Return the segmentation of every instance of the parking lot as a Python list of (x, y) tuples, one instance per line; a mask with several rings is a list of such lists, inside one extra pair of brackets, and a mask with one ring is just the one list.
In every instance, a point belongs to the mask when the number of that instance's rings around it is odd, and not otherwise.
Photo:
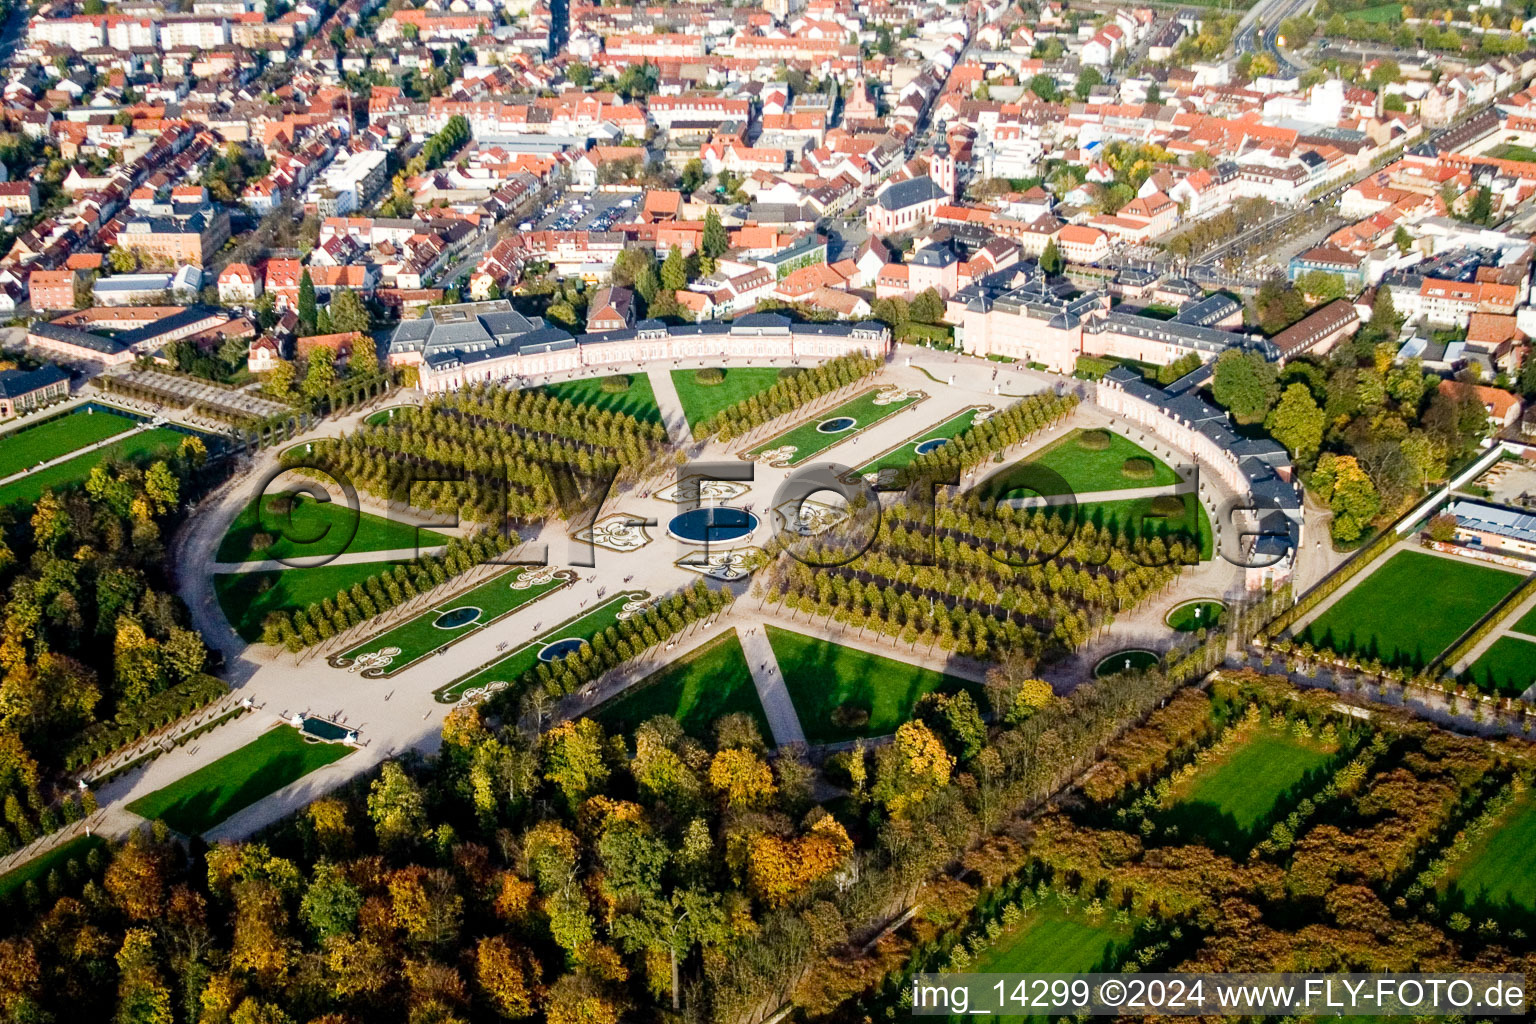
[(636, 219), (643, 196), (637, 192), (595, 192), (584, 197), (569, 193), (549, 208), (542, 218), (532, 224), (530, 229), (545, 230), (580, 230), (603, 231), (611, 230), (615, 224)]

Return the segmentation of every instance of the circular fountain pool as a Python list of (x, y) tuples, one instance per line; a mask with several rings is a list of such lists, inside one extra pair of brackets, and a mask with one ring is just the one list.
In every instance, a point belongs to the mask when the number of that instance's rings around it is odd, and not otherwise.
[(672, 518), (668, 526), (669, 533), (678, 539), (692, 543), (713, 543), (734, 541), (747, 537), (757, 528), (759, 520), (755, 515), (742, 509), (729, 506), (708, 506), (688, 510)]

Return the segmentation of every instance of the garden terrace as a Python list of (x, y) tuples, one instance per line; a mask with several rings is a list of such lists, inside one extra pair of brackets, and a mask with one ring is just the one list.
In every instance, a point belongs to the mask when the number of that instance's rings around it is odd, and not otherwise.
[(166, 426), (137, 430), (109, 442), (101, 447), (18, 477), (0, 488), (0, 506), (21, 505), (35, 505), (45, 489), (59, 491), (81, 483), (96, 466), (118, 462), (145, 463), (154, 458), (171, 458), (190, 434)]
[[(796, 465), (859, 434), (866, 429), (920, 401), (917, 395), (909, 394), (899, 400), (880, 403), (881, 390), (874, 389), (857, 396), (833, 408), (826, 410), (756, 446), (747, 453), (747, 457), (755, 457), (767, 451), (787, 447), (793, 449), (783, 461), (789, 465)], [(840, 424), (847, 424), (836, 429), (830, 429)]]
[(661, 416), (649, 375), (644, 372), (582, 379), (546, 385), (541, 390), (554, 397), (578, 405), (629, 416), (642, 423), (661, 423)]
[(764, 628), (807, 739), (813, 743), (830, 743), (889, 735), (910, 718), (919, 699), (930, 692), (951, 693), (966, 690), (979, 697), (980, 687), (971, 681), (770, 625)]
[(907, 468), (906, 478), (910, 481), (928, 479), (939, 481), (961, 479), (966, 472), (1042, 430), (1055, 424), (1071, 413), (1079, 401), (1075, 394), (1059, 395), (1043, 392), (1022, 399), (956, 435), (951, 441), (935, 450), (913, 458)]
[(688, 735), (704, 738), (717, 720), (729, 714), (745, 714), (752, 719), (763, 737), (772, 734), (736, 631), (732, 629), (633, 685), (589, 714), (608, 731), (628, 734), (657, 715), (675, 720)]
[[(552, 699), (567, 695), (611, 669), (681, 631), (691, 623), (718, 613), (732, 598), (727, 591), (710, 590), (701, 578), (691, 587), (645, 606), (645, 592), (619, 595), (576, 618), (547, 630), (528, 644), (434, 691), (439, 701), (454, 702), (476, 691), (492, 696), (490, 684), (503, 683), (505, 688), (494, 694), (496, 706), (510, 711), (533, 686)], [(539, 657), (545, 646), (572, 638), (587, 641), (573, 652), (552, 661)]]
[(929, 452), (951, 443), (955, 437), (970, 428), (979, 410), (973, 407), (936, 426), (929, 428), (855, 470), (859, 475), (866, 476), (884, 474), (899, 480), (906, 476), (902, 471), (906, 470), (919, 455), (919, 449), (926, 445), (930, 446)]
[(288, 494), (266, 493), (245, 507), (231, 524), (219, 546), (216, 557), (222, 562), (280, 559), (436, 547), (447, 542), (448, 536), (415, 525), (351, 509), (347, 504), (326, 498), (320, 501), (306, 491), (298, 490)]
[[(1102, 429), (1078, 429), (1033, 453), (1016, 468), (1025, 471), (1020, 477), (1032, 491), (1049, 496), (1068, 493), (1081, 494), (1104, 491), (1155, 486), (1171, 486), (1179, 482), (1177, 474), (1162, 461), (1123, 435)], [(994, 494), (1015, 471), (1004, 470), (999, 480), (989, 480), (983, 485)], [(1049, 484), (1031, 470), (1044, 470), (1059, 477), (1059, 481)]]
[(1466, 831), (1465, 840), (1460, 834), (1449, 855), (1453, 858), (1442, 886), (1446, 911), (1463, 912), (1469, 919), (1481, 922), (1492, 916), (1515, 922), (1528, 922), (1536, 910), (1536, 798), (1523, 780), (1491, 805), (1482, 820)]
[(879, 360), (863, 355), (849, 355), (785, 376), (769, 387), (721, 410), (693, 431), (701, 439), (713, 437), (724, 443), (741, 436), (758, 426), (807, 406), (816, 399), (873, 374), (881, 365)]
[(404, 563), (360, 563), (268, 572), (215, 575), (213, 584), (226, 617), (244, 639), (301, 650), (372, 618), (489, 561), (508, 547), (505, 537), (489, 531), (468, 539), (451, 537), (440, 554), (427, 555)]
[[(362, 672), (367, 677), (392, 675), (462, 639), (471, 633), (487, 627), (535, 600), (569, 583), (571, 574), (568, 570), (553, 572), (514, 568), (442, 602), (410, 619), (370, 638), (331, 658), (331, 665), (347, 668), (372, 653), (376, 656)], [(399, 653), (381, 656), (376, 653), (393, 647)]]
[(351, 752), (349, 745), (305, 740), (296, 728), (278, 724), (249, 744), (127, 805), (129, 810), (151, 820), (160, 820), (187, 836), (199, 835), (243, 808)]
[(24, 426), (0, 435), (0, 478), (8, 477), (24, 471), (45, 461), (49, 461), (135, 428), (141, 422), (133, 417), (100, 407), (91, 407), (91, 411), (78, 409)]
[(1483, 564), (1417, 551), (1404, 549), (1379, 564), (1296, 635), (1296, 641), (1365, 661), (1379, 660), (1383, 665), (1419, 668), (1427, 665), (1523, 582), (1519, 575)]
[[(798, 368), (779, 368), (725, 367), (700, 370), (672, 370), (671, 376), (689, 426), (696, 436), (708, 434), (705, 425), (714, 422), (722, 411), (735, 407), (771, 388), (778, 382), (801, 372)], [(706, 383), (709, 369), (716, 369), (721, 375), (719, 383)]]

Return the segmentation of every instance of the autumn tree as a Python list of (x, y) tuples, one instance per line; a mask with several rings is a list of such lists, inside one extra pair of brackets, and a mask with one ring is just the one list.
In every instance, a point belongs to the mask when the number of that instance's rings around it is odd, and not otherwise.
[(559, 789), (572, 809), (588, 796), (597, 791), (608, 777), (609, 769), (604, 756), (604, 740), (602, 728), (593, 719), (584, 718), (577, 720), (564, 722), (548, 732), (544, 738), (545, 756), (545, 777)]
[(1330, 452), (1323, 455), (1313, 474), (1311, 484), (1321, 500), (1328, 504), (1334, 514), (1329, 527), (1335, 540), (1346, 543), (1354, 542), (1367, 530), (1380, 509), (1380, 496), (1373, 482), (1361, 467), (1354, 456), (1340, 456)]
[(476, 946), (475, 975), (479, 990), (500, 1016), (510, 1020), (533, 1015), (542, 974), (539, 963), (526, 949), (502, 936), (483, 937)]
[(711, 761), (709, 772), (710, 785), (722, 796), (727, 806), (733, 809), (759, 809), (770, 804), (776, 791), (770, 767), (749, 749), (734, 748), (720, 750)]
[(921, 722), (913, 721), (899, 726), (893, 743), (881, 749), (876, 756), (876, 781), (871, 795), (893, 815), (904, 816), (916, 811), (933, 794), (948, 783), (954, 760), (931, 730)]
[(375, 825), (375, 831), (381, 843), (388, 845), (405, 844), (421, 837), (425, 831), (427, 819), (424, 798), (420, 788), (405, 772), (398, 762), (389, 761), (382, 766), (380, 777), (371, 784), (367, 802), (368, 812)]

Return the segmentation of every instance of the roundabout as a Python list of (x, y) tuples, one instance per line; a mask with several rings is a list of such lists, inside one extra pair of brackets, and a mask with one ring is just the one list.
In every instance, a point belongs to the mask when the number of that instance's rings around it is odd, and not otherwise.
[(672, 518), (668, 525), (668, 533), (675, 538), (690, 543), (730, 542), (743, 539), (751, 535), (760, 523), (754, 514), (732, 506), (719, 505), (702, 507), (688, 510)]
[(818, 432), (825, 434), (841, 433), (851, 429), (857, 425), (857, 419), (847, 416), (838, 416), (819, 422), (816, 428)]

